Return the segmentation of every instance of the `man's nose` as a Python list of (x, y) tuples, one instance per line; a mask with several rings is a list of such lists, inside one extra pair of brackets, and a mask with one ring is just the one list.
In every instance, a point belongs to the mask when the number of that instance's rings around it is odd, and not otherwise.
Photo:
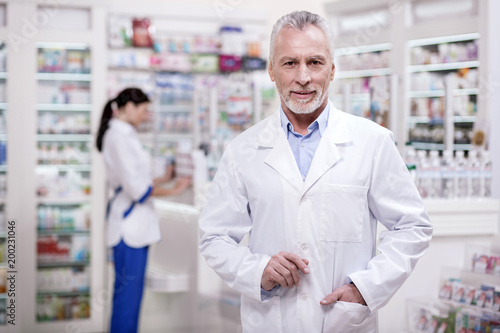
[(310, 70), (306, 64), (301, 64), (298, 68), (297, 76), (296, 79), (299, 84), (303, 86), (309, 83), (311, 80)]

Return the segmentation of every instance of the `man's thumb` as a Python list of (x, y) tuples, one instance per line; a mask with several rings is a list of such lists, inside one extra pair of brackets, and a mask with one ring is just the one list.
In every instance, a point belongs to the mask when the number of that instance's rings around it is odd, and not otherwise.
[(320, 301), (320, 304), (325, 305), (329, 305), (340, 300), (340, 296), (338, 292), (333, 292), (329, 294), (324, 298), (324, 299)]

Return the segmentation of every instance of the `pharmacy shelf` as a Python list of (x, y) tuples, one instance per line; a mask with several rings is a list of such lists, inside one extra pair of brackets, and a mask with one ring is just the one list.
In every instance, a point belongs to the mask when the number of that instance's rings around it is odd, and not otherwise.
[(466, 61), (462, 62), (442, 63), (437, 64), (415, 65), (409, 66), (408, 71), (413, 73), (418, 72), (441, 71), (446, 71), (467, 68), (475, 68), (479, 67), (479, 61)]
[(355, 54), (366, 53), (378, 52), (383, 51), (387, 51), (392, 49), (392, 44), (390, 43), (381, 43), (379, 44), (361, 45), (353, 47), (340, 48), (335, 50), (335, 56), (343, 56)]
[(170, 133), (168, 134), (158, 134), (156, 138), (156, 141), (165, 142), (171, 141), (186, 140), (191, 140), (192, 138), (192, 134), (190, 133)]
[(36, 201), (37, 201), (37, 204), (50, 205), (60, 206), (67, 205), (79, 205), (83, 204), (90, 203), (91, 199), (91, 195), (86, 195), (88, 196), (70, 197), (38, 197)]
[(426, 38), (410, 40), (408, 43), (409, 48), (410, 47), (422, 46), (435, 45), (445, 43), (461, 42), (474, 40), (480, 37), (480, 33), (467, 33), (469, 34), (464, 34), (445, 36)]
[(3, 102), (1, 103), (0, 104), (0, 110), (6, 110), (7, 108), (7, 103)]
[(52, 168), (56, 168), (60, 171), (71, 171), (69, 170), (80, 172), (90, 172), (92, 168), (93, 167), (89, 164), (39, 164), (41, 165), (37, 165), (37, 169)]
[[(427, 90), (423, 91), (410, 91), (409, 93), (409, 97), (412, 98), (423, 98), (444, 97), (445, 95), (445, 91), (443, 90)], [(470, 88), (466, 89), (454, 89), (452, 93), (455, 96), (479, 95), (479, 89), (477, 88)]]
[(476, 119), (476, 117), (474, 116), (454, 116), (453, 119), (455, 123), (474, 123)]
[[(443, 150), (445, 149), (445, 145), (440, 143), (436, 143), (416, 142), (411, 142), (411, 146), (415, 149), (420, 150)], [(470, 150), (473, 146), (470, 144), (454, 144), (452, 149), (462, 151), (460, 150), (466, 151)]]
[(5, 165), (0, 165), (0, 172), (6, 172), (7, 170), (7, 165), (3, 164)]
[(455, 236), (462, 235), (466, 236), (477, 235), (492, 235), (498, 233), (498, 220), (500, 209), (500, 200), (489, 198), (464, 200), (426, 199), (424, 201), (425, 206), (434, 227), (433, 236)]
[(92, 108), (92, 104), (75, 104), (55, 103), (40, 103), (36, 105), (36, 109), (39, 111), (73, 111), (77, 112), (81, 111), (90, 112)]
[(38, 236), (53, 235), (63, 236), (84, 235), (90, 235), (90, 230), (85, 230), (65, 229), (38, 229), (37, 232), (38, 232)]
[(154, 142), (152, 141), (161, 142), (165, 142), (181, 140), (191, 140), (192, 138), (192, 134), (190, 133), (168, 133), (162, 134), (160, 133), (156, 135), (154, 133), (150, 132), (141, 132), (143, 133), (138, 133), (138, 135), (139, 139), (143, 142)]
[(186, 104), (187, 105), (179, 104), (171, 104), (167, 105), (159, 105), (155, 108), (155, 112), (164, 113), (188, 113), (192, 112), (193, 108), (192, 105)]
[(6, 79), (7, 77), (7, 72), (0, 72), (0, 79)]
[(36, 45), (37, 48), (48, 49), (58, 49), (79, 50), (87, 50), (89, 49), (89, 45), (85, 43), (69, 42), (37, 42)]
[(0, 293), (0, 299), (7, 299), (7, 293)]
[(86, 261), (63, 261), (59, 262), (55, 261), (47, 262), (38, 262), (37, 265), (38, 268), (42, 268), (61, 267), (66, 267), (83, 266), (87, 266), (91, 265), (89, 260), (84, 260)]
[[(430, 117), (426, 116), (410, 116), (408, 119), (408, 123), (411, 124), (431, 124), (429, 125), (443, 124), (445, 120), (441, 119), (431, 119)], [(477, 117), (473, 116), (454, 116), (453, 119), (455, 123), (474, 123)]]
[(37, 296), (40, 297), (50, 296), (63, 297), (71, 297), (76, 296), (89, 295), (90, 293), (89, 289), (85, 289), (87, 290), (71, 291), (37, 291)]
[(64, 142), (87, 142), (92, 141), (93, 137), (92, 135), (80, 134), (40, 134), (38, 135), (37, 136), (37, 141)]
[(7, 141), (7, 134), (0, 134), (0, 141)]
[(378, 68), (376, 69), (357, 70), (345, 71), (340, 71), (335, 73), (335, 78), (337, 79), (354, 78), (369, 77), (380, 76), (384, 76), (391, 75), (392, 73), (392, 69), (390, 68)]
[(76, 81), (89, 82), (93, 79), (91, 74), (67, 73), (42, 73), (38, 72), (36, 76), (37, 81), (38, 80), (53, 81)]
[(110, 66), (109, 65), (108, 70), (113, 71), (122, 71), (137, 72), (148, 73), (154, 74), (155, 71), (151, 68), (147, 67), (136, 67), (118, 66)]

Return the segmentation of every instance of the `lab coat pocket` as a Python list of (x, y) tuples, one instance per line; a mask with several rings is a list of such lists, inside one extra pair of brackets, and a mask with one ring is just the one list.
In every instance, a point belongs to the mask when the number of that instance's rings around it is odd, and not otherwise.
[(357, 303), (353, 303), (339, 301), (334, 303), (332, 308), (327, 313), (324, 320), (322, 332), (327, 333), (378, 333), (377, 322), (377, 317), (376, 313), (370, 313), (368, 307)]
[(258, 333), (265, 332), (282, 333), (280, 298), (279, 296), (275, 296), (270, 300), (263, 302), (244, 296), (242, 296), (241, 310), (242, 332), (245, 333)]
[(320, 240), (325, 241), (352, 242), (362, 242), (362, 227), (367, 208), (367, 196), (368, 188), (360, 186), (343, 185), (325, 184), (322, 189), (321, 205)]

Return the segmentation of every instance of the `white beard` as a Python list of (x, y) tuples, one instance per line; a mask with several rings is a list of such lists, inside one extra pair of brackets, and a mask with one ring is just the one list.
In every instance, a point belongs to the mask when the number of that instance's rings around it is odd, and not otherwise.
[(293, 113), (298, 114), (308, 114), (312, 113), (318, 109), (324, 101), (326, 95), (323, 91), (321, 94), (316, 94), (313, 99), (305, 100), (304, 101), (300, 100), (297, 101), (290, 98), (290, 92), (287, 92), (287, 98), (280, 92), (281, 97), (285, 104)]

